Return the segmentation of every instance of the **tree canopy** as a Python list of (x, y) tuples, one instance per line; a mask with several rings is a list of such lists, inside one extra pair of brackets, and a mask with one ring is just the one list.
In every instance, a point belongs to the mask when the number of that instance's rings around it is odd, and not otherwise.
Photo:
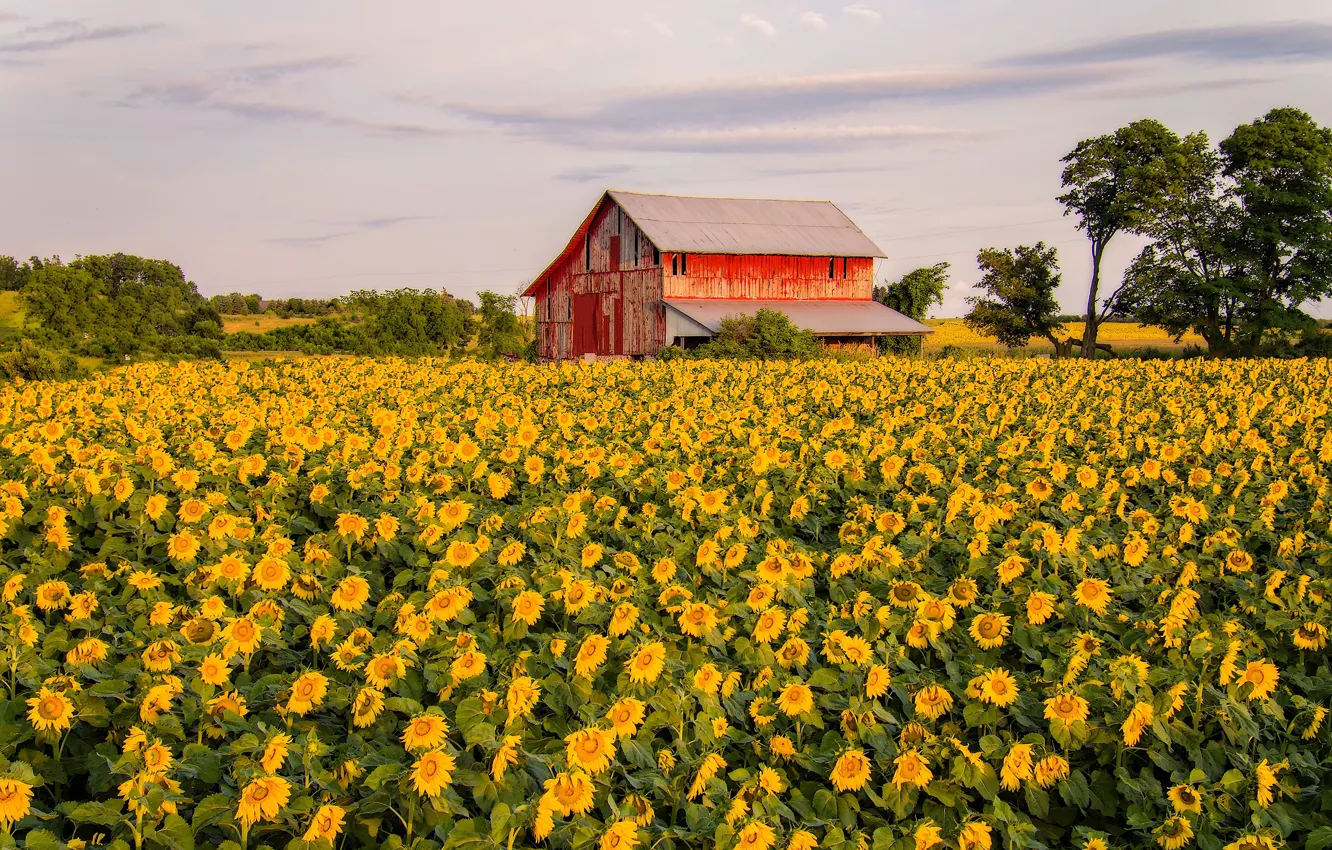
[(991, 248), (980, 251), (976, 262), (984, 274), (976, 287), (984, 294), (967, 298), (971, 310), (963, 321), (974, 331), (994, 338), (1009, 348), (1025, 347), (1033, 337), (1045, 338), (1055, 347), (1055, 357), (1068, 356), (1072, 341), (1060, 341), (1057, 336), (1063, 329), (1059, 321), (1060, 309), (1055, 293), (1062, 277), (1058, 269), (1057, 249), (1039, 242), (1033, 246), (1019, 246), (1016, 250)]
[[(873, 296), (875, 300), (916, 321), (923, 322), (927, 317), (930, 309), (943, 303), (944, 294), (947, 288), (950, 264), (945, 261), (934, 265), (914, 269), (898, 280), (887, 285), (874, 287)], [(887, 346), (891, 352), (907, 354), (920, 354), (922, 341), (920, 336), (888, 337)]]

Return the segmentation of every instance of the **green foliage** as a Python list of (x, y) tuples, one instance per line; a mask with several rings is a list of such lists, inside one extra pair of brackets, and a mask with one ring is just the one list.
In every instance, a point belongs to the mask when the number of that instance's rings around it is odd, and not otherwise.
[(717, 331), (709, 341), (698, 348), (697, 353), (700, 357), (730, 359), (773, 359), (806, 358), (816, 356), (821, 352), (820, 343), (812, 333), (793, 324), (788, 316), (780, 311), (763, 308), (751, 316), (725, 317)]
[(1059, 319), (1059, 305), (1054, 293), (1062, 278), (1058, 270), (1057, 249), (1040, 242), (1033, 246), (1020, 246), (1015, 250), (985, 249), (978, 254), (977, 262), (984, 274), (976, 287), (986, 293), (966, 299), (971, 308), (964, 321), (973, 331), (993, 337), (1009, 348), (1025, 347), (1032, 337), (1045, 338), (1055, 347), (1056, 357), (1067, 353), (1068, 344), (1060, 342), (1056, 335), (1063, 329)]
[(1063, 160), (1062, 184), (1066, 192), (1057, 199), (1065, 208), (1065, 214), (1077, 216), (1079, 229), (1086, 233), (1091, 244), (1093, 270), (1089, 287), (1082, 355), (1089, 358), (1095, 354), (1097, 329), (1101, 318), (1114, 310), (1115, 300), (1113, 296), (1101, 305), (1099, 292), (1101, 262), (1107, 245), (1121, 231), (1137, 232), (1166, 188), (1168, 177), (1167, 157), (1180, 145), (1178, 137), (1157, 120), (1143, 119), (1121, 128), (1113, 133), (1082, 141)]
[[(885, 287), (876, 286), (872, 292), (875, 300), (918, 322), (923, 322), (933, 306), (942, 305), (945, 291), (948, 286), (948, 275), (949, 263), (943, 262), (930, 266), (917, 268)], [(888, 350), (900, 354), (920, 355), (923, 340), (918, 336), (886, 338), (885, 343)]]
[(77, 352), (118, 358), (144, 349), (164, 351), (165, 341), (220, 334), (220, 317), (174, 263), (122, 254), (82, 257), (66, 265), (55, 258), (29, 273), (20, 295), (26, 311), (26, 320), (30, 334), (45, 346), (71, 349)]
[(76, 359), (67, 352), (56, 352), (39, 346), (29, 339), (23, 339), (16, 350), (0, 354), (0, 376), (9, 381), (21, 380), (34, 381), (41, 380), (46, 381), (67, 379), (80, 376), (80, 371)]
[(41, 259), (35, 257), (26, 262), (21, 264), (11, 256), (0, 256), (0, 291), (18, 291), (23, 287), (35, 267), (40, 267), (42, 263)]
[(485, 357), (515, 356), (522, 352), (527, 341), (523, 326), (519, 322), (516, 312), (518, 299), (516, 295), (502, 295), (483, 290), (479, 295), (480, 304), (479, 313), (481, 324), (477, 337), (478, 345)]

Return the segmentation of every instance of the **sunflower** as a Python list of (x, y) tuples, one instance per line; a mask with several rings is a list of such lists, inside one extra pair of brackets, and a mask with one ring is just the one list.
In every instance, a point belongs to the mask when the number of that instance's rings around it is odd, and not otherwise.
[(228, 655), (238, 652), (244, 655), (251, 655), (259, 648), (262, 639), (263, 627), (258, 623), (247, 617), (231, 619), (222, 632), (221, 637), (226, 644)]
[(423, 713), (415, 716), (408, 723), (401, 737), (404, 747), (410, 751), (429, 750), (436, 749), (442, 745), (449, 730), (447, 722), (441, 715), (430, 713)]
[(607, 658), (607, 652), (611, 641), (605, 636), (593, 633), (584, 640), (574, 658), (574, 668), (576, 675), (586, 678), (592, 678)]
[(980, 700), (1001, 707), (1006, 707), (1016, 701), (1018, 697), (1018, 689), (1016, 681), (1012, 674), (1002, 668), (995, 668), (984, 673), (981, 678), (980, 687)]
[(1189, 844), (1194, 834), (1188, 820), (1177, 815), (1168, 819), (1160, 826), (1153, 831), (1157, 842), (1164, 850), (1179, 850)]
[(1137, 745), (1145, 729), (1153, 723), (1154, 715), (1152, 703), (1138, 702), (1131, 710), (1121, 727), (1124, 744), (1131, 747)]
[(559, 772), (552, 778), (545, 781), (546, 795), (562, 817), (585, 814), (592, 809), (594, 802), (594, 785), (586, 773), (576, 770), (572, 772)]
[(900, 788), (904, 785), (911, 784), (923, 788), (929, 785), (933, 778), (928, 762), (916, 749), (909, 749), (899, 755), (894, 761), (896, 768), (892, 781), (893, 787)]
[(417, 794), (436, 798), (451, 784), (453, 771), (457, 768), (454, 757), (440, 751), (430, 751), (420, 756), (414, 765), (411, 774), (414, 788)]
[(915, 712), (918, 716), (933, 720), (948, 712), (953, 702), (951, 694), (942, 685), (932, 684), (919, 689), (914, 698), (914, 704)]
[(638, 684), (651, 684), (659, 677), (664, 667), (666, 652), (665, 646), (659, 642), (652, 642), (639, 647), (630, 659), (628, 665), (628, 671), (631, 682)]
[(275, 820), (290, 798), (290, 786), (286, 779), (274, 776), (268, 776), (254, 779), (243, 789), (238, 807), (237, 818), (246, 827), (258, 822)]
[(322, 703), (327, 693), (329, 681), (323, 674), (316, 671), (310, 671), (302, 674), (292, 686), (287, 706), (288, 712), (302, 716)]
[(1089, 578), (1081, 581), (1074, 590), (1074, 598), (1077, 604), (1090, 610), (1099, 615), (1103, 615), (1106, 611), (1111, 599), (1111, 593), (1109, 583), (1101, 579), (1093, 579)]
[(1259, 660), (1248, 663), (1240, 679), (1240, 685), (1251, 685), (1252, 689), (1247, 696), (1250, 701), (1269, 698), (1277, 688), (1279, 677), (1278, 667), (1264, 659)]
[(865, 686), (866, 696), (872, 699), (876, 699), (886, 694), (891, 682), (890, 670), (885, 665), (874, 665), (867, 671)]
[(570, 767), (581, 769), (594, 776), (608, 770), (615, 755), (615, 732), (594, 728), (586, 728), (574, 732), (566, 736), (566, 761)]
[(985, 613), (976, 616), (971, 622), (969, 633), (980, 647), (987, 650), (1002, 646), (1004, 639), (1009, 633), (1009, 617), (999, 614)]
[(775, 840), (775, 832), (771, 827), (759, 821), (754, 821), (739, 831), (734, 846), (735, 850), (768, 850), (772, 847)]
[(912, 834), (914, 845), (914, 850), (929, 850), (943, 843), (942, 831), (932, 819), (926, 819), (917, 826)]
[(350, 612), (361, 610), (369, 599), (370, 588), (368, 582), (360, 576), (346, 576), (336, 585), (330, 599), (330, 604), (337, 610)]
[(614, 733), (621, 737), (632, 737), (637, 731), (638, 726), (642, 724), (645, 713), (645, 705), (642, 701), (629, 697), (622, 697), (612, 704), (606, 714), (606, 719), (611, 723)]
[(1027, 781), (1033, 778), (1033, 761), (1032, 756), (1033, 748), (1031, 744), (1018, 743), (1011, 747), (1002, 764), (1001, 773), (1001, 787), (1008, 791), (1015, 791), (1019, 789), (1022, 782)]
[(8, 778), (0, 778), (0, 829), (8, 832), (14, 824), (26, 817), (30, 811), (33, 792), (31, 785), (18, 779)]
[(37, 695), (26, 700), (29, 707), (28, 717), (34, 728), (41, 732), (53, 732), (58, 733), (71, 728), (74, 711), (74, 706), (65, 693), (52, 690), (43, 685)]
[(782, 690), (777, 700), (777, 706), (785, 714), (790, 717), (796, 717), (814, 711), (814, 699), (812, 690), (805, 684), (797, 682), (788, 685)]
[(1033, 770), (1037, 784), (1042, 788), (1049, 788), (1059, 781), (1066, 778), (1070, 775), (1070, 765), (1064, 757), (1056, 754), (1052, 754), (1045, 757), (1035, 764)]
[(313, 817), (310, 824), (301, 839), (307, 842), (314, 842), (322, 839), (334, 844), (343, 829), (345, 815), (345, 811), (337, 805), (328, 804), (322, 806)]
[(1321, 650), (1328, 644), (1328, 629), (1320, 624), (1312, 621), (1305, 623), (1296, 629), (1293, 636), (1293, 641), (1296, 647), (1303, 650)]
[(894, 584), (889, 593), (889, 601), (894, 607), (905, 608), (914, 608), (923, 594), (922, 588), (917, 583), (909, 581), (904, 581)]
[(752, 634), (755, 640), (761, 643), (768, 644), (774, 642), (781, 634), (786, 622), (785, 613), (779, 608), (768, 608), (760, 614), (753, 628)]
[(1044, 718), (1051, 720), (1058, 720), (1066, 723), (1084, 721), (1089, 717), (1089, 704), (1087, 700), (1077, 694), (1064, 692), (1056, 695), (1045, 700)]
[(634, 819), (622, 819), (609, 826), (603, 834), (599, 843), (599, 850), (633, 850), (638, 844), (638, 826)]
[(1056, 596), (1047, 592), (1035, 591), (1028, 595), (1026, 603), (1026, 612), (1028, 621), (1033, 625), (1042, 625), (1050, 619), (1056, 612)]
[(992, 831), (989, 825), (981, 821), (972, 820), (962, 825), (957, 836), (959, 850), (990, 850), (992, 843)]
[(540, 684), (535, 680), (525, 676), (516, 678), (508, 686), (505, 702), (508, 712), (508, 724), (528, 715), (536, 704), (540, 697)]
[(857, 791), (865, 785), (871, 774), (871, 763), (862, 750), (858, 749), (851, 749), (843, 753), (836, 762), (831, 773), (830, 778), (834, 788), (839, 792), (850, 791)]
[(1183, 814), (1189, 812), (1201, 815), (1202, 807), (1202, 800), (1196, 789), (1192, 785), (1182, 784), (1172, 787), (1168, 792), (1167, 796), (1177, 814)]

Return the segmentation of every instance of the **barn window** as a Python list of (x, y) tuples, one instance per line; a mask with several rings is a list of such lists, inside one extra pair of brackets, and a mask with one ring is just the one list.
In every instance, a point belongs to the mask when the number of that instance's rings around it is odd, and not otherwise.
[(636, 268), (641, 263), (641, 240), (636, 238), (634, 240), (634, 264)]
[(591, 272), (591, 243), (590, 232), (585, 234), (585, 272)]
[(660, 249), (653, 245), (653, 265), (657, 266), (661, 265)]
[(672, 260), (672, 269), (671, 273), (673, 276), (679, 274), (679, 255), (673, 255)]
[(828, 275), (829, 279), (833, 279), (835, 275), (835, 258), (830, 258), (829, 265)]
[(680, 257), (681, 260), (680, 265), (680, 275), (687, 275), (687, 254), (681, 254)]
[(843, 257), (842, 262), (843, 279), (847, 279), (848, 273), (847, 267), (848, 265), (848, 259)]

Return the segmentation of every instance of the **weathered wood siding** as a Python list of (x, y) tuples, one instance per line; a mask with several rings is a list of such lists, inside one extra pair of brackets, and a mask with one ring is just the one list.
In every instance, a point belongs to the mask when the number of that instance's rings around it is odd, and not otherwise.
[(562, 360), (587, 354), (610, 355), (633, 355), (654, 354), (662, 347), (665, 328), (660, 255), (619, 206), (609, 201), (598, 208), (545, 279), (536, 288), (539, 357)]
[(663, 257), (664, 277), (663, 298), (705, 298), (771, 300), (837, 299), (871, 300), (874, 281), (874, 258), (845, 258), (785, 256), (710, 255), (690, 254), (684, 264), (684, 273), (671, 273), (680, 269), (680, 257), (669, 253)]

